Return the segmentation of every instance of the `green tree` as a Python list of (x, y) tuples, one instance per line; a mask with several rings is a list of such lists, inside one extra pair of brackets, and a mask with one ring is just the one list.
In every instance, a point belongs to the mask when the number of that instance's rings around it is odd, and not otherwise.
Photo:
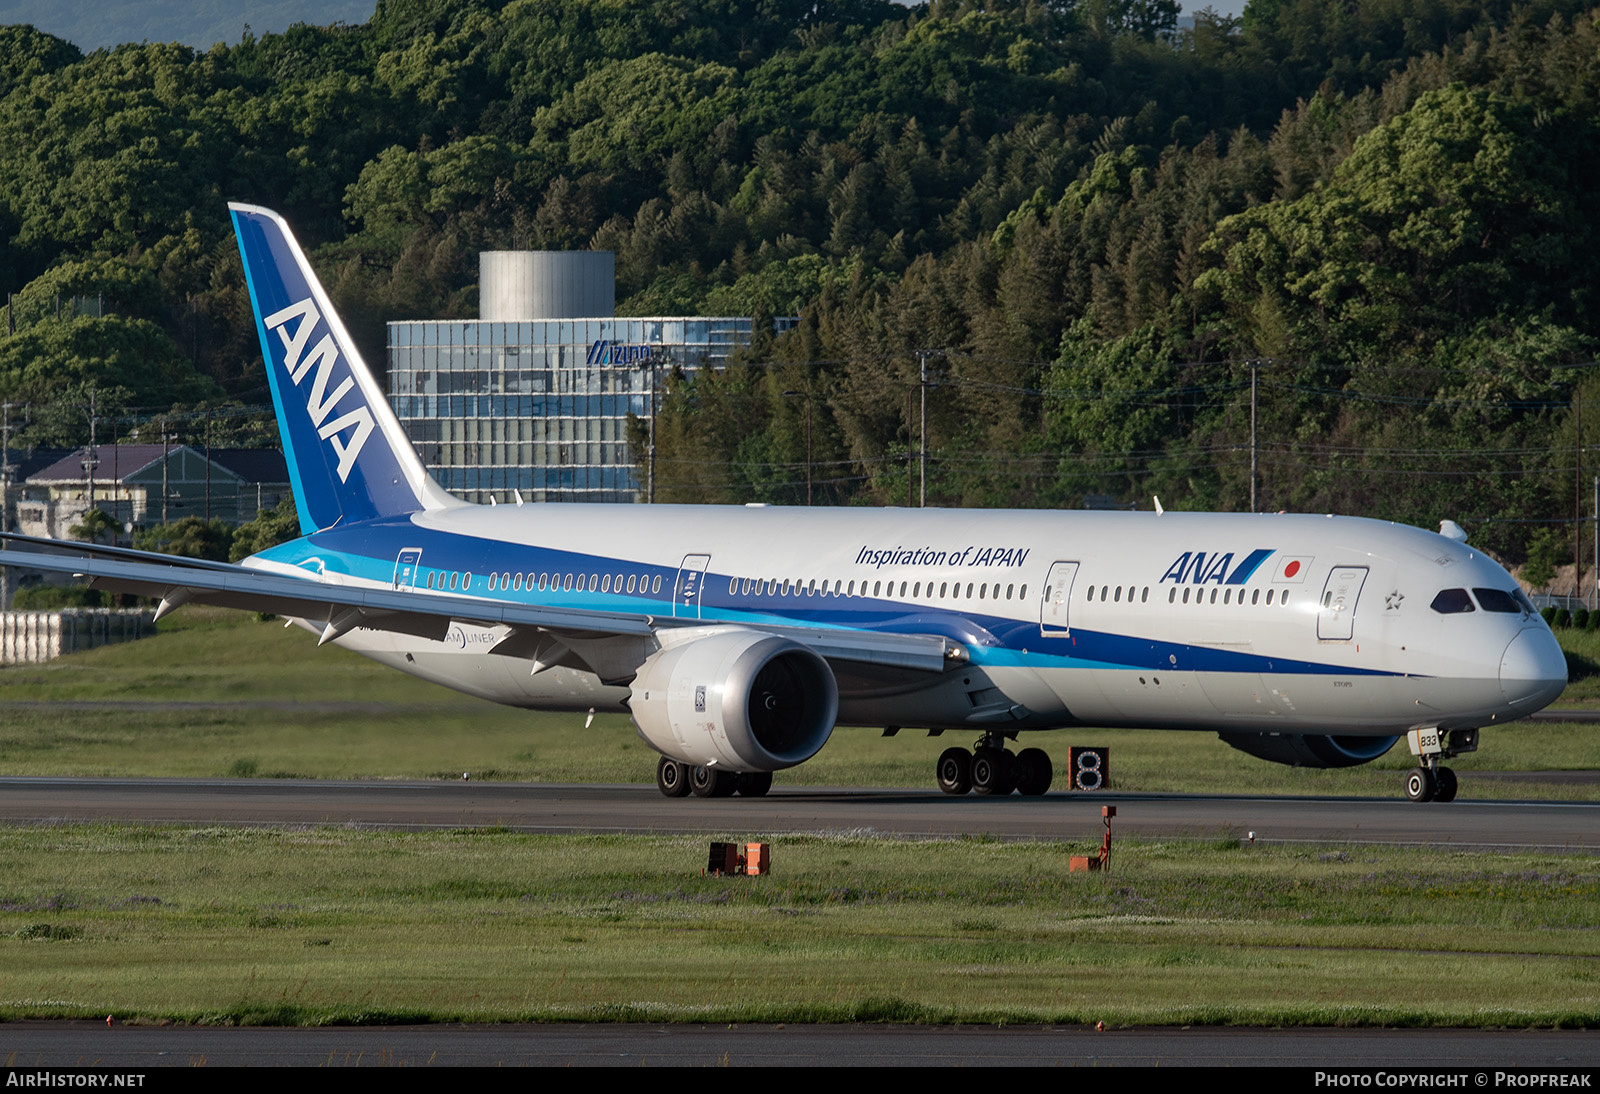
[(229, 125), (211, 104), (220, 90), (218, 70), (183, 46), (145, 43), (92, 54), (78, 63), (36, 77), (4, 99), (0, 113), (0, 178), (5, 178), (4, 200), (19, 222), (13, 243), (38, 270), (65, 251), (120, 251), (153, 243), (192, 210), (200, 210), (220, 228), (224, 213), (222, 183), (215, 166), (231, 162)]
[(1534, 590), (1546, 588), (1554, 578), (1556, 567), (1571, 558), (1569, 538), (1560, 530), (1552, 527), (1542, 527), (1531, 538), (1527, 560), (1522, 568), (1520, 576)]
[(111, 597), (99, 589), (83, 585), (62, 585), (40, 584), (31, 587), (20, 589), (13, 598), (13, 611), (50, 611), (65, 608), (98, 608), (108, 606), (107, 602)]
[(117, 538), (122, 532), (122, 527), (112, 515), (105, 510), (95, 507), (86, 510), (79, 521), (68, 529), (69, 535), (76, 539), (98, 544), (103, 535), (108, 544), (114, 544)]
[(207, 521), (199, 516), (187, 516), (171, 523), (153, 526), (137, 534), (134, 539), (134, 546), (140, 550), (153, 551), (183, 557), (216, 561), (228, 561), (235, 536), (234, 530), (227, 522), (220, 520)]
[(30, 25), (0, 26), (0, 99), (10, 94), (14, 88), (36, 77), (57, 71), (82, 59), (82, 52), (70, 42), (38, 30)]
[(209, 381), (196, 375), (189, 361), (180, 354), (163, 329), (153, 321), (112, 315), (104, 318), (78, 317), (68, 320), (39, 322), (0, 339), (0, 390), (8, 400), (46, 405), (69, 401), (87, 404), (90, 388), (101, 390), (105, 399), (127, 406), (161, 407), (211, 396), (216, 392)]
[(1209, 247), (1222, 258), (1218, 269), (1198, 279), (1200, 289), (1218, 292), (1247, 350), (1274, 356), (1310, 350), (1332, 338), (1364, 346), (1422, 344), (1493, 311), (1550, 308), (1562, 316), (1584, 295), (1574, 283), (1591, 235), (1582, 212), (1585, 193), (1568, 165), (1587, 163), (1593, 155), (1594, 134), (1582, 125), (1565, 130), (1566, 144), (1555, 144), (1536, 124), (1536, 111), (1487, 92), (1456, 87), (1424, 95), (1410, 110), (1361, 138), (1327, 187), (1292, 202), (1275, 202), (1222, 221)]
[(274, 509), (263, 511), (252, 521), (239, 525), (233, 532), (227, 556), (229, 561), (238, 562), (251, 555), (259, 553), (270, 547), (300, 537), (301, 531), (297, 510), (292, 495), (285, 495)]

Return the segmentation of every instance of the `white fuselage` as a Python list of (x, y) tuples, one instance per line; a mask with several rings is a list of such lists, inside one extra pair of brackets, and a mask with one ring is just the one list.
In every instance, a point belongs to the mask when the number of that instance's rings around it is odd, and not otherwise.
[[(1077, 724), (1381, 736), (1419, 727), (1471, 728), (1520, 717), (1552, 701), (1566, 681), (1564, 657), (1546, 625), (1526, 607), (1471, 590), (1517, 591), (1513, 578), (1475, 548), (1417, 528), (1354, 518), (1292, 515), (662, 506), (529, 505), (455, 508), (412, 514), (377, 532), (317, 534), (252, 559), (258, 567), (301, 572), (312, 558), (326, 581), (548, 606), (646, 614), (663, 626), (789, 626), (941, 636), (964, 648), (968, 660), (936, 673), (863, 662), (836, 662), (841, 723), (1005, 731)], [(404, 670), (502, 703), (550, 709), (625, 709), (629, 688), (569, 663), (530, 672), (528, 661), (489, 653), (508, 628), (454, 625), (443, 642), (366, 629), (343, 636), (340, 643)], [(589, 658), (623, 662), (649, 654), (638, 638), (608, 638)], [(1434, 606), (1444, 590), (1462, 590), (1469, 608), (1444, 612)]]

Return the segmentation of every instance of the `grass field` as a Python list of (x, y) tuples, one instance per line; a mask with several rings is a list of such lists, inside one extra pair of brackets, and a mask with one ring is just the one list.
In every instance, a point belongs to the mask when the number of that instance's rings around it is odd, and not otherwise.
[[(541, 714), (501, 707), (416, 680), (334, 647), (316, 648), (313, 635), (239, 613), (187, 608), (164, 622), (160, 637), (59, 659), (47, 665), (0, 669), (0, 772), (33, 775), (262, 776), (295, 775), (318, 778), (473, 777), (536, 781), (649, 782), (654, 776), (655, 754), (638, 739), (625, 715), (599, 715), (587, 730), (582, 714)], [(1392, 796), (1411, 759), (1402, 745), (1372, 765), (1333, 771), (1288, 768), (1257, 760), (1224, 745), (1211, 733), (1087, 730), (1028, 736), (1063, 763), (1069, 743), (1110, 745), (1114, 785), (1120, 789)], [(1519, 723), (1485, 731), (1480, 752), (1455, 760), (1464, 797), (1594, 797), (1594, 787), (1473, 779), (1473, 772), (1600, 769), (1600, 730), (1583, 725)], [(936, 739), (909, 731), (889, 740), (870, 730), (843, 727), (813, 761), (777, 776), (782, 784), (929, 786), (936, 754), (951, 744), (971, 744), (969, 734), (952, 733)]]
[[(0, 830), (0, 1018), (118, 1016), (123, 1020), (264, 1023), (484, 1020), (900, 1021), (1591, 1026), (1600, 1021), (1600, 865), (1593, 857), (1364, 848), (1243, 848), (1232, 842), (1120, 840), (1111, 874), (1068, 874), (1072, 844), (779, 837), (768, 878), (703, 878), (704, 839), (524, 835), (492, 830), (413, 834), (324, 829), (259, 830), (65, 826)], [(353, 778), (460, 776), (569, 781), (649, 781), (655, 758), (622, 716), (534, 715), (481, 702), (400, 675), (295, 631), (233, 613), (185, 610), (155, 639), (0, 672), (0, 770), (6, 773)], [(1071, 742), (1112, 745), (1114, 782), (1121, 789), (1394, 795), (1405, 752), (1350, 771), (1299, 771), (1247, 758), (1206, 733), (1090, 732), (1041, 736), (1060, 759)], [(1600, 735), (1590, 726), (1533, 724), (1488, 731), (1481, 753), (1457, 761), (1464, 797), (1591, 794), (1473, 777), (1473, 771), (1600, 767)], [(934, 756), (953, 739), (841, 729), (820, 755), (779, 782), (928, 786)]]
[(1237, 843), (1122, 841), (1109, 874), (1068, 874), (1069, 844), (780, 837), (766, 878), (703, 878), (703, 839), (529, 836), (486, 830), (411, 835), (333, 830), (184, 830), (149, 827), (0, 828), (0, 1018), (56, 1016), (227, 1023), (567, 1020), (1060, 1022), (1515, 1026), (1600, 1023), (1600, 871), (1593, 857), (1240, 847)]
[(1587, 662), (1586, 668), (1593, 674), (1569, 683), (1562, 696), (1554, 705), (1558, 707), (1600, 707), (1600, 631), (1582, 631), (1570, 628), (1561, 628), (1554, 631), (1565, 650)]

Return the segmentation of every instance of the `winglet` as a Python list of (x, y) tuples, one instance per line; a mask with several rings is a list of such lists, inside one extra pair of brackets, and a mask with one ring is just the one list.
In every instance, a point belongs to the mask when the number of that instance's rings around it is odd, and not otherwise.
[(449, 508), (463, 504), (439, 487), (427, 473), (283, 218), (264, 207), (230, 203), (259, 337), (304, 534), (347, 523), (427, 509)]

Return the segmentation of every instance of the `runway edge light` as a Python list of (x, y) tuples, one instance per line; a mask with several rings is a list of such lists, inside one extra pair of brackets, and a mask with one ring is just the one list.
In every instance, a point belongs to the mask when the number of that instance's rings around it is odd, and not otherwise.
[(1111, 846), (1111, 820), (1116, 814), (1116, 806), (1107, 805), (1102, 807), (1101, 813), (1105, 830), (1101, 851), (1095, 856), (1072, 856), (1069, 861), (1069, 872), (1088, 872), (1108, 869), (1109, 857)]
[(743, 875), (752, 876), (764, 875), (770, 872), (770, 844), (762, 842), (751, 842), (743, 844), (719, 841), (713, 841), (710, 845), (707, 865), (703, 873), (715, 876)]

